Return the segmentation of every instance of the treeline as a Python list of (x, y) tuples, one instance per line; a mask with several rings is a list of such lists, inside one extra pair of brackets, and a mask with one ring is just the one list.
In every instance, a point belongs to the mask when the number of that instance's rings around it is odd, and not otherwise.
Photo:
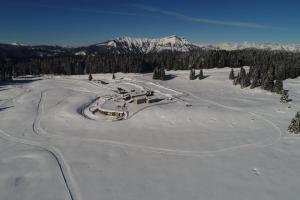
[(295, 53), (283, 51), (246, 50), (229, 51), (217, 50), (197, 50), (199, 51), (181, 53), (179, 52), (166, 52), (147, 54), (113, 54), (109, 53), (105, 54), (81, 56), (73, 56), (67, 55), (42, 58), (14, 58), (0, 57), (0, 69), (1, 79), (7, 79), (12, 76), (26, 75), (30, 74), (34, 75), (45, 74), (62, 74), (66, 75), (77, 74), (104, 73), (120, 72), (129, 73), (138, 73), (153, 72), (155, 68), (163, 68), (167, 70), (186, 70), (191, 68), (198, 69), (216, 68), (231, 67), (235, 68), (243, 66), (255, 66), (259, 68), (262, 73), (272, 70), (274, 73), (274, 78), (279, 79), (294, 78), (300, 76), (300, 53)]

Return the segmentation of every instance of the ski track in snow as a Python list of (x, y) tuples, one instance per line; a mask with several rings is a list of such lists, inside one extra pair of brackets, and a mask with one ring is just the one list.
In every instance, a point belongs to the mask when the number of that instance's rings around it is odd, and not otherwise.
[[(285, 139), (290, 140), (300, 139), (300, 137), (284, 137), (284, 135), (280, 128), (273, 122), (261, 114), (249, 111), (245, 109), (225, 105), (215, 101), (203, 98), (192, 93), (185, 92), (164, 86), (156, 82), (152, 83), (147, 80), (147, 84), (152, 84), (157, 87), (170, 91), (175, 94), (172, 95), (174, 99), (186, 103), (188, 101), (180, 98), (189, 96), (203, 102), (226, 109), (238, 112), (246, 113), (264, 121), (274, 129), (279, 136), (273, 137), (265, 143), (261, 143), (257, 142), (239, 145), (221, 149), (209, 151), (193, 151), (178, 149), (166, 148), (162, 148), (144, 145), (126, 143), (112, 140), (72, 137), (65, 137), (61, 136), (56, 133), (53, 134), (44, 130), (40, 125), (42, 120), (45, 109), (45, 104), (47, 100), (47, 92), (56, 88), (49, 88), (41, 91), (39, 101), (37, 105), (35, 117), (32, 125), (32, 129), (34, 133), (33, 137), (25, 139), (16, 137), (0, 129), (0, 137), (5, 140), (36, 147), (45, 151), (52, 155), (55, 159), (59, 168), (71, 200), (82, 200), (80, 191), (70, 169), (68, 162), (64, 158), (61, 152), (49, 143), (46, 143), (47, 139), (67, 140), (80, 142), (83, 141), (93, 143), (97, 143), (114, 147), (133, 150), (138, 150), (144, 152), (148, 152), (163, 155), (192, 157), (196, 158), (217, 156), (223, 153), (232, 153), (236, 150), (250, 148), (265, 148), (276, 144)], [(82, 88), (78, 89), (65, 86), (58, 87), (58, 90), (62, 88), (79, 92), (98, 95), (97, 90), (91, 91), (93, 87), (103, 87), (102, 85), (98, 85), (87, 81), (69, 78), (67, 79), (59, 79), (54, 81), (60, 81), (63, 83), (77, 83), (80, 81), (86, 85)], [(24, 89), (24, 91), (14, 97), (4, 101), (1, 105), (6, 105), (10, 103), (17, 103), (17, 99), (28, 92), (28, 89)], [(260, 168), (253, 168), (252, 172), (258, 176), (260, 175)], [(131, 85), (136, 81), (140, 84), (139, 80), (129, 80)], [(131, 118), (141, 111), (140, 109), (129, 118)], [(33, 140), (38, 137), (39, 142)], [(45, 143), (41, 141), (45, 138)], [(153, 106), (143, 108), (146, 109)]]
[[(264, 148), (262, 147), (267, 147), (277, 143), (281, 140), (283, 134), (279, 127), (275, 124), (269, 120), (262, 116), (252, 112), (248, 112), (242, 109), (228, 106), (218, 103), (214, 101), (205, 99), (200, 97), (193, 94), (180, 91), (173, 89), (171, 89), (161, 85), (155, 84), (155, 85), (160, 87), (177, 93), (178, 94), (186, 94), (186, 96), (191, 96), (197, 99), (223, 108), (240, 112), (244, 112), (250, 115), (255, 116), (263, 120), (276, 130), (279, 135), (274, 141), (268, 144), (259, 145), (258, 143), (252, 143), (234, 146), (217, 150), (207, 151), (191, 151), (185, 150), (164, 148), (154, 147), (149, 146), (126, 143), (121, 142), (112, 140), (105, 140), (93, 138), (62, 137), (56, 134), (52, 134), (50, 135), (44, 130), (39, 126), (40, 120), (42, 114), (44, 103), (46, 99), (46, 94), (43, 95), (43, 91), (41, 97), (41, 103), (39, 104), (41, 108), (38, 108), (39, 112), (36, 113), (40, 116), (35, 117), (39, 120), (35, 120), (36, 125), (33, 126), (39, 129), (38, 135), (42, 135), (49, 138), (53, 138), (65, 140), (83, 141), (92, 142), (96, 142), (104, 144), (107, 144), (124, 148), (132, 148), (151, 152), (160, 154), (164, 154), (180, 156), (190, 156), (195, 157), (212, 156), (216, 156), (217, 154), (244, 148), (259, 147)], [(89, 92), (87, 90), (83, 92)]]
[(43, 105), (45, 101), (47, 93), (45, 92), (47, 91), (42, 91), (41, 94), (40, 99), (38, 103), (37, 109), (34, 121), (32, 127), (33, 131), (38, 135), (44, 135), (46, 134), (44, 130), (42, 129), (40, 129), (41, 113), (43, 113), (44, 105)]
[[(64, 181), (71, 200), (81, 200), (78, 187), (77, 187), (74, 179), (71, 172), (70, 167), (59, 150), (54, 147), (47, 144), (26, 139), (23, 139), (13, 136), (10, 134), (1, 129), (0, 130), (0, 137), (5, 140), (25, 145), (31, 146), (42, 149), (43, 150), (47, 152), (54, 157), (57, 162), (59, 168)], [(40, 118), (39, 116), (43, 109), (43, 105), (46, 97), (45, 92), (41, 92), (41, 94), (37, 109), (36, 117), (33, 123), (33, 130), (37, 135), (41, 135), (39, 126), (40, 122)], [(15, 102), (17, 99), (28, 92), (28, 90), (26, 90), (26, 91), (19, 94), (12, 98), (7, 100), (5, 104), (10, 102), (11, 101)]]

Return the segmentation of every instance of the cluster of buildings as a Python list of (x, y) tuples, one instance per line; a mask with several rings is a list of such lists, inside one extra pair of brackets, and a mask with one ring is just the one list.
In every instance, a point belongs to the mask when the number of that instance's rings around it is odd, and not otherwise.
[(122, 99), (127, 102), (130, 103), (134, 102), (136, 104), (142, 104), (146, 103), (149, 104), (161, 101), (162, 99), (154, 96), (154, 92), (150, 90), (146, 90), (138, 91), (134, 90), (126, 91), (125, 89), (121, 88), (116, 88), (118, 89), (113, 91), (121, 95), (122, 95)]
[(117, 89), (113, 90), (116, 94), (114, 97), (114, 95), (103, 97), (98, 97), (98, 99), (97, 99), (92, 107), (90, 107), (90, 111), (94, 114), (99, 113), (109, 116), (113, 116), (117, 119), (127, 119), (129, 115), (129, 111), (127, 109), (127, 104), (129, 103), (133, 103), (137, 105), (144, 104), (149, 104), (158, 102), (164, 99), (162, 99), (154, 96), (154, 92), (150, 90), (143, 90), (137, 91), (133, 89), (129, 91), (126, 90), (122, 88), (118, 87)]

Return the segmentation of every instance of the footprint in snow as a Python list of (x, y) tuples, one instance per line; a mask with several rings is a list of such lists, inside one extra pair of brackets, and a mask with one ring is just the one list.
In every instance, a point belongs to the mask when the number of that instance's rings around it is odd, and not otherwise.
[(259, 168), (253, 168), (252, 171), (255, 175), (260, 176), (261, 173)]
[(216, 122), (218, 120), (215, 118), (211, 118), (210, 121), (212, 122)]

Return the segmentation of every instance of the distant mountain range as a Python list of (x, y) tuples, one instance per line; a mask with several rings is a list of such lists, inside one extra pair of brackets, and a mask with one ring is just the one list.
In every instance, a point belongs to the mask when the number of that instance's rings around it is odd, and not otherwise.
[(241, 43), (224, 43), (216, 45), (197, 45), (201, 47), (214, 49), (219, 50), (226, 50), (230, 51), (234, 50), (253, 49), (263, 50), (276, 51), (285, 51), (296, 52), (300, 52), (300, 44), (296, 44), (284, 45), (276, 43), (260, 43), (248, 42), (245, 42)]
[(195, 44), (190, 42), (184, 38), (173, 35), (156, 39), (126, 37), (122, 37), (106, 41), (96, 44), (88, 46), (75, 48), (45, 45), (33, 46), (15, 43), (11, 44), (0, 44), (0, 57), (16, 57), (20, 58), (37, 57), (44, 57), (66, 55), (75, 55), (79, 56), (94, 55), (101, 53), (154, 53), (167, 51), (186, 52), (203, 49), (206, 50), (228, 50), (226, 51), (249, 49), (255, 49), (273, 51), (281, 51), (300, 52), (300, 45), (294, 44), (290, 45), (286, 45), (267, 43), (251, 43), (247, 42), (241, 43), (226, 43), (215, 45), (209, 45)]
[(156, 39), (140, 38), (123, 37), (112, 40), (111, 40), (98, 44), (95, 46), (108, 48), (109, 50), (122, 53), (123, 52), (148, 53), (155, 52), (170, 51), (187, 52), (189, 51), (198, 49), (199, 47), (194, 44), (191, 43), (185, 39), (184, 38), (173, 35), (174, 36), (169, 36)]

